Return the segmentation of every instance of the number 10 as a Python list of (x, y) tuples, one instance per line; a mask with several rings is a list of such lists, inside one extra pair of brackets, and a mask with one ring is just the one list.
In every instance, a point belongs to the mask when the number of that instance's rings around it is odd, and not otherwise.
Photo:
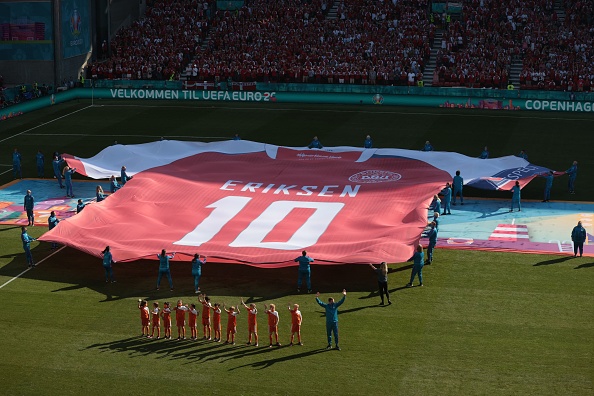
[[(242, 231), (228, 246), (233, 247), (248, 247), (287, 250), (301, 249), (315, 244), (344, 206), (344, 203), (329, 202), (277, 201), (271, 204)], [(250, 202), (252, 198), (235, 196), (227, 196), (205, 207), (214, 209), (196, 228), (174, 244), (189, 246), (200, 246), (209, 241)], [(264, 238), (295, 208), (315, 209), (311, 216), (300, 226), (286, 242), (263, 242)]]

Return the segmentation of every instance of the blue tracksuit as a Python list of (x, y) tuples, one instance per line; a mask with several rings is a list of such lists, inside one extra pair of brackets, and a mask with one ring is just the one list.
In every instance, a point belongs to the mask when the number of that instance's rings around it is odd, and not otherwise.
[(44, 155), (40, 152), (39, 151), (36, 155), (36, 161), (37, 171), (38, 177), (43, 178), (44, 176)]
[(26, 211), (29, 224), (33, 224), (34, 222), (34, 204), (35, 200), (33, 196), (29, 194), (26, 194), (24, 198), (24, 210)]
[(311, 276), (310, 263), (315, 260), (307, 256), (303, 256), (303, 255), (293, 260), (299, 263), (298, 276), (298, 280), (297, 285), (298, 289), (301, 288), (303, 278), (305, 278), (308, 290), (311, 290)]
[(422, 270), (424, 265), (424, 252), (415, 252), (412, 258), (413, 260), (413, 267), (411, 275), (409, 284), (412, 285), (415, 277), (417, 274), (419, 279), (420, 284), (423, 284)]
[(173, 285), (171, 276), (170, 272), (169, 259), (173, 259), (174, 255), (165, 255), (163, 256), (159, 254), (156, 256), (158, 257), (160, 261), (159, 268), (159, 272), (157, 282), (157, 288), (159, 288), (161, 279), (164, 274), (166, 275), (169, 283), (170, 289), (173, 289)]
[(57, 180), (60, 187), (61, 188), (63, 188), (62, 179), (61, 167), (64, 161), (65, 160), (53, 160), (52, 163), (54, 174)]
[(72, 178), (73, 173), (77, 170), (74, 168), (72, 168), (65, 172), (64, 171), (64, 176), (67, 196), (72, 197), (74, 197), (73, 191)]
[(110, 192), (113, 193), (114, 193), (121, 187), (116, 180), (111, 180), (110, 183)]
[(114, 279), (115, 281), (112, 265), (113, 260), (111, 252), (105, 252), (103, 255), (103, 265), (105, 272), (105, 279), (107, 283), (110, 279), (113, 283)]
[(316, 297), (316, 301), (321, 307), (325, 308), (326, 320), (326, 325), (328, 344), (330, 347), (332, 340), (332, 332), (334, 333), (335, 343), (337, 347), (339, 342), (338, 323), (338, 307), (344, 303), (346, 297), (347, 296), (343, 295), (342, 299), (337, 302), (329, 303), (323, 303), (320, 299)]
[(435, 246), (436, 246), (438, 230), (434, 228), (428, 232), (427, 237), (429, 238), (429, 242), (427, 250), (427, 262), (431, 264), (433, 257), (433, 251)]
[(519, 211), (521, 211), (521, 191), (519, 186), (515, 186), (510, 190), (512, 191), (512, 195), (511, 206), (510, 211), (513, 211), (515, 203), (518, 207)]
[(550, 199), (550, 191), (551, 191), (554, 178), (553, 174), (550, 174), (546, 176), (546, 181), (544, 193), (544, 199), (545, 201), (549, 201)]
[(35, 239), (29, 236), (26, 231), (21, 233), (21, 238), (22, 242), (24, 251), (25, 251), (26, 259), (28, 266), (34, 266), (32, 255), (30, 247), (30, 243), (35, 240)]
[(369, 139), (366, 138), (364, 142), (364, 148), (372, 148), (372, 139), (369, 138)]
[(81, 212), (84, 209), (85, 205), (84, 203), (80, 203), (82, 204), (77, 204), (77, 214)]
[(430, 144), (425, 144), (422, 150), (423, 151), (433, 151), (433, 146)]
[[(50, 216), (48, 219), (48, 228), (50, 231), (56, 227), (59, 222), (59, 218), (58, 220), (56, 216)], [(57, 248), (58, 244), (54, 242), (52, 242), (52, 247), (53, 249)]]
[(23, 179), (22, 178), (21, 161), (22, 159), (21, 154), (15, 151), (12, 155), (13, 168), (14, 178), (16, 179), (18, 173), (19, 178)]
[(192, 265), (192, 271), (191, 271), (193, 278), (194, 276), (194, 281), (195, 291), (199, 291), (199, 281), (201, 276), (201, 272), (202, 266), (206, 263), (206, 259), (202, 260), (194, 258), (191, 263)]
[(573, 228), (571, 235), (572, 240), (574, 245), (574, 256), (576, 256), (579, 249), (580, 256), (584, 255), (583, 254), (583, 245), (586, 239), (586, 231), (584, 227), (580, 225), (577, 225), (577, 226)]
[(131, 178), (127, 175), (126, 170), (122, 169), (121, 172), (121, 184), (123, 185)]
[(450, 205), (451, 203), (452, 191), (451, 187), (447, 186), (440, 192), (443, 196), (443, 203), (444, 207), (443, 214), (451, 214)]
[(324, 148), (319, 140), (311, 140), (313, 141), (309, 144), (308, 148), (312, 149), (313, 148), (319, 149)]
[(575, 181), (577, 174), (577, 165), (572, 165), (566, 172), (566, 173), (569, 177), (568, 182), (568, 189), (570, 193), (574, 193), (574, 187)]
[(484, 150), (480, 153), (482, 154), (478, 157), (481, 159), (488, 159), (489, 157), (489, 152), (488, 150)]
[(463, 205), (464, 198), (463, 200), (463, 179), (460, 175), (455, 175), (453, 179), (453, 200), (454, 206), (456, 203), (456, 199), (458, 195), (460, 196), (460, 200)]

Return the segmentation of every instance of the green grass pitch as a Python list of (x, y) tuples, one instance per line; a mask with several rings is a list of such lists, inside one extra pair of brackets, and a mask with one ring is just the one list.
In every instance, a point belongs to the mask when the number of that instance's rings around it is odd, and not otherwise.
[[(238, 320), (237, 346), (228, 346), (202, 341), (152, 341), (141, 338), (137, 300), (196, 302), (191, 276), (183, 265), (172, 263), (175, 292), (153, 290), (158, 268), (153, 260), (116, 265), (117, 284), (105, 284), (100, 260), (66, 248), (54, 254), (48, 244), (34, 243), (33, 254), (40, 266), (11, 281), (26, 268), (17, 227), (1, 226), (0, 231), (0, 286), (0, 300), (4, 309), (0, 325), (0, 382), (5, 395), (150, 395), (154, 394), (289, 395), (590, 395), (594, 393), (594, 261), (590, 258), (437, 250), (434, 264), (424, 269), (425, 287), (405, 289), (411, 266), (406, 263), (391, 263), (389, 281), (393, 305), (379, 307), (374, 273), (366, 266), (313, 267), (311, 280), (324, 299), (349, 291), (339, 317), (342, 351), (327, 351), (323, 313), (312, 295), (295, 293), (296, 269), (260, 269), (239, 265), (207, 263), (200, 285), (216, 301), (236, 306), (242, 298), (258, 304), (260, 345), (269, 344), (263, 304), (276, 303), (280, 313), (280, 343), (288, 344), (290, 325), (287, 303), (300, 303), (304, 319), (302, 329), (304, 346), (247, 348), (247, 322), (244, 309)], [(16, 146), (23, 155), (24, 177), (35, 177), (34, 156), (40, 147), (47, 157), (55, 150), (88, 158), (114, 142), (133, 144), (165, 138), (208, 141), (228, 139), (238, 132), (243, 139), (304, 147), (316, 134), (324, 145), (362, 145), (365, 135), (372, 135), (375, 146), (420, 149), (427, 139), (439, 150), (455, 151), (476, 157), (487, 144), (493, 156), (515, 154), (525, 148), (532, 163), (565, 171), (574, 159), (580, 161), (575, 196), (566, 194), (566, 178), (555, 179), (552, 199), (591, 201), (594, 196), (592, 151), (594, 116), (586, 114), (463, 111), (438, 109), (267, 104), (97, 101), (74, 101), (0, 123), (0, 184), (12, 181), (11, 152)], [(523, 198), (540, 199), (545, 180), (534, 180), (523, 192)], [(506, 197), (505, 193), (468, 190), (469, 196)], [(46, 229), (35, 226), (29, 233), (37, 237)]]

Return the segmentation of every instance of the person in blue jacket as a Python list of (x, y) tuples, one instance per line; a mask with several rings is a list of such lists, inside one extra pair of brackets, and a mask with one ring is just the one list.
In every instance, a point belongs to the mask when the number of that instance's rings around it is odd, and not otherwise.
[(441, 213), (441, 199), (437, 196), (439, 195), (434, 195), (434, 197), (431, 205), (430, 206), (429, 210), (432, 210), (430, 211)]
[[(207, 256), (203, 256), (197, 253), (196, 253), (193, 258), (191, 262), (192, 267), (191, 272), (194, 279), (195, 292), (197, 295), (200, 291), (199, 283), (201, 275), (202, 265), (206, 264)], [(203, 259), (201, 260), (201, 256)]]
[(36, 158), (37, 174), (39, 178), (43, 178), (44, 176), (44, 156), (40, 149), (37, 153)]
[(57, 155), (55, 155), (52, 164), (53, 169), (55, 178), (56, 178), (60, 187), (60, 188), (64, 188), (62, 181), (62, 174), (61, 167), (64, 162), (64, 160), (59, 158)]
[(528, 160), (528, 156), (525, 150), (521, 150), (519, 154), (516, 156), (523, 159)]
[(12, 155), (12, 159), (14, 178), (16, 179), (18, 174), (18, 178), (22, 179), (22, 172), (21, 165), (22, 157), (17, 148), (15, 148), (13, 153)]
[(434, 149), (430, 142), (431, 141), (426, 141), (424, 146), (422, 150), (423, 151), (433, 151)]
[(34, 226), (34, 208), (35, 200), (32, 194), (31, 190), (27, 190), (26, 194), (24, 198), (24, 211), (26, 211), (27, 215), (28, 222), (28, 226)]
[(81, 212), (84, 208), (86, 206), (85, 203), (83, 203), (82, 199), (78, 199), (76, 211), (77, 214)]
[(450, 215), (451, 213), (451, 209), (450, 202), (451, 204), (452, 191), (450, 183), (448, 182), (444, 188), (440, 193), (443, 197), (443, 211), (442, 215)]
[[(56, 216), (54, 211), (51, 211), (50, 216), (48, 219), (48, 228), (50, 231), (56, 227), (59, 222), (59, 220)], [(52, 249), (56, 249), (58, 246), (58, 244), (54, 242), (52, 242), (52, 246), (51, 247)]]
[(550, 171), (542, 175), (545, 177), (545, 181), (544, 198), (542, 202), (549, 202), (550, 198), (550, 193), (552, 188), (554, 177), (554, 171), (550, 170)]
[(166, 275), (168, 280), (171, 292), (173, 289), (173, 285), (170, 271), (170, 267), (169, 260), (173, 259), (175, 255), (175, 252), (170, 255), (167, 255), (166, 250), (162, 248), (161, 254), (156, 254), (159, 259), (159, 272), (157, 282), (157, 290), (159, 290), (160, 286), (161, 279), (163, 275)]
[(573, 161), (573, 163), (571, 167), (567, 170), (566, 169), (566, 173), (569, 177), (568, 182), (568, 189), (570, 194), (575, 194), (574, 186), (575, 184), (575, 180), (577, 175), (578, 163), (577, 161)]
[(311, 283), (311, 274), (310, 263), (314, 262), (314, 259), (310, 258), (305, 250), (302, 251), (302, 255), (294, 259), (294, 262), (298, 262), (298, 275), (297, 288), (297, 292), (300, 292), (301, 287), (303, 278), (305, 278), (308, 291), (310, 294), (312, 290)]
[(72, 176), (76, 170), (76, 168), (71, 168), (68, 166), (64, 167), (63, 172), (65, 183), (66, 189), (66, 193), (68, 197), (74, 198), (72, 180)]
[(126, 166), (122, 166), (121, 169), (121, 184), (122, 186), (126, 184), (126, 182), (132, 179), (132, 177), (127, 174), (126, 170)]
[(311, 142), (308, 147), (308, 148), (312, 149), (313, 148), (319, 149), (323, 148), (323, 146), (320, 141), (319, 141), (317, 136), (314, 136), (313, 140)]
[(328, 298), (328, 303), (322, 302), (319, 298), (320, 293), (317, 291), (316, 297), (316, 301), (319, 305), (325, 309), (326, 323), (326, 327), (328, 344), (326, 349), (332, 349), (332, 333), (334, 333), (335, 345), (336, 349), (340, 351), (339, 343), (338, 320), (338, 307), (344, 303), (346, 296), (346, 289), (342, 290), (343, 297), (336, 303), (332, 297)]
[(584, 256), (583, 255), (583, 245), (586, 239), (586, 229), (582, 226), (582, 222), (578, 220), (578, 224), (573, 229), (571, 235), (574, 247), (574, 257), (577, 257), (577, 253), (579, 249), (580, 257)]
[(105, 282), (108, 283), (111, 281), (111, 283), (115, 283), (116, 281), (114, 275), (112, 266), (115, 262), (113, 261), (113, 257), (110, 251), (110, 247), (106, 245), (106, 248), (102, 252), (103, 260), (102, 264), (104, 268), (105, 272)]
[(478, 158), (483, 159), (488, 159), (489, 157), (489, 153), (488, 148), (486, 145)]
[(105, 199), (105, 195), (101, 185), (97, 185), (96, 190), (96, 202), (100, 202), (104, 200)]
[(516, 181), (514, 187), (513, 186), (511, 190), (512, 192), (512, 196), (510, 212), (513, 212), (514, 207), (514, 203), (518, 208), (518, 211), (521, 211), (521, 192), (520, 185), (519, 181)]
[(370, 136), (371, 135), (367, 135), (365, 140), (364, 141), (364, 148), (369, 149), (367, 148), (372, 148), (373, 144), (372, 140)]
[(429, 231), (427, 234), (428, 240), (429, 238), (429, 243), (427, 249), (427, 259), (425, 263), (425, 264), (429, 265), (432, 263), (433, 257), (433, 251), (436, 245), (438, 231), (436, 227), (436, 223), (435, 222), (431, 222)]
[(30, 247), (30, 243), (36, 240), (36, 239), (29, 236), (27, 232), (27, 228), (23, 226), (21, 229), (21, 239), (23, 244), (23, 248), (25, 252), (26, 258), (27, 263), (29, 268), (35, 267)]
[(423, 286), (422, 270), (424, 266), (424, 254), (422, 245), (419, 244), (416, 248), (416, 250), (413, 256), (409, 261), (413, 261), (413, 266), (411, 275), (410, 280), (406, 287), (413, 287), (414, 278), (418, 275), (419, 282), (419, 286)]
[(121, 185), (119, 185), (115, 176), (116, 175), (112, 175), (110, 179), (110, 191), (112, 194), (116, 192), (117, 190), (121, 188)]
[(453, 179), (453, 203), (452, 203), (455, 207), (456, 203), (456, 199), (459, 194), (460, 198), (461, 205), (464, 205), (463, 190), (463, 183), (464, 185), (463, 179), (460, 175), (460, 170), (457, 170), (455, 175)]

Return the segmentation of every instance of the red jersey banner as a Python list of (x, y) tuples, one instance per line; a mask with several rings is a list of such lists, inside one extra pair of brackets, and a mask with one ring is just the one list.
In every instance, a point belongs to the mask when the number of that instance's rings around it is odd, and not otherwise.
[[(162, 249), (178, 253), (178, 257), (188, 260), (197, 252), (213, 259), (270, 267), (295, 265), (293, 261), (305, 249), (317, 264), (401, 262), (410, 258), (427, 222), (427, 208), (433, 196), (452, 180), (452, 174), (414, 156), (430, 158), (430, 153), (417, 152), (413, 155), (403, 155), (408, 150), (386, 149), (362, 149), (347, 147), (320, 150), (281, 147), (246, 141), (195, 143), (165, 141), (133, 146), (112, 146), (94, 158), (84, 159), (67, 156), (68, 165), (78, 168), (80, 173), (94, 177), (107, 177), (121, 167), (115, 158), (126, 158), (128, 174), (136, 174), (125, 186), (103, 201), (89, 205), (79, 214), (63, 222), (39, 239), (64, 244), (97, 256), (108, 244), (116, 262), (155, 257)], [(489, 172), (505, 169), (490, 162)]]

